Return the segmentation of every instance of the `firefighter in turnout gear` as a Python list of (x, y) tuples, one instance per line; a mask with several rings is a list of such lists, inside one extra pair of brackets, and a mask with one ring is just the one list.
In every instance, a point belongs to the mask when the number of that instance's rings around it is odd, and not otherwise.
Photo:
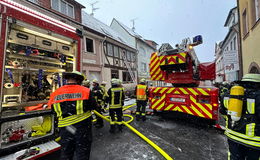
[(237, 82), (238, 85), (233, 86), (230, 90), (230, 94), (224, 98), (222, 105), (221, 103), (221, 108), (220, 112), (223, 114), (226, 121), (226, 129), (225, 133), (228, 139), (229, 149), (229, 159), (234, 160), (246, 160), (244, 159), (253, 160), (260, 160), (260, 74), (245, 74), (241, 81)]
[(82, 83), (83, 86), (87, 88), (90, 88), (90, 80), (84, 80)]
[[(100, 113), (101, 115), (102, 113), (101, 114), (102, 109), (102, 105), (101, 107), (103, 98), (103, 92), (100, 86), (99, 85), (98, 81), (99, 80), (95, 79), (91, 82), (93, 83), (93, 87), (92, 89), (93, 95), (97, 103), (97, 106), (96, 111)], [(103, 126), (103, 119), (101, 117), (97, 116), (96, 117), (97, 121), (96, 122), (95, 127), (100, 128), (104, 127)]]
[(124, 90), (121, 86), (120, 88), (120, 81), (117, 79), (112, 79), (111, 82), (112, 87), (108, 90), (108, 96), (107, 101), (109, 104), (110, 125), (110, 133), (114, 133), (116, 128), (115, 129), (116, 119), (117, 117), (118, 127), (120, 132), (122, 132), (123, 111), (124, 101), (125, 97)]
[(57, 116), (58, 121), (57, 121), (60, 133), (61, 139), (61, 155), (60, 159), (65, 160), (72, 160), (75, 155), (77, 160), (88, 160), (90, 155), (91, 146), (92, 138), (92, 125), (91, 110), (95, 109), (96, 103), (93, 97), (91, 92), (88, 88), (81, 86), (81, 84), (84, 78), (84, 75), (77, 71), (72, 72), (64, 74), (64, 79), (67, 79), (67, 84), (61, 87), (51, 94), (48, 106), (52, 108), (55, 112)]
[(137, 85), (135, 89), (136, 97), (137, 108), (136, 111), (136, 120), (139, 121), (141, 117), (144, 122), (146, 119), (146, 107), (148, 99), (148, 88), (145, 84), (145, 79), (141, 79), (140, 82), (141, 83)]
[(103, 93), (102, 102), (101, 101), (102, 111), (105, 112), (106, 112), (107, 102), (106, 104), (106, 99), (108, 96), (108, 94), (106, 88), (106, 84), (108, 84), (104, 81), (103, 80), (100, 86)]

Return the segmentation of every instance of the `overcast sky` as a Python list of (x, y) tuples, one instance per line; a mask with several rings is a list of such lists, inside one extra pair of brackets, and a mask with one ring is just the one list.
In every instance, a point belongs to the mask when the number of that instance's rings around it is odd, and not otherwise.
[(76, 0), (86, 7), (85, 11), (91, 14), (91, 3), (98, 1), (94, 6), (98, 8), (93, 16), (109, 26), (113, 18), (115, 18), (126, 25), (131, 28), (132, 24), (131, 19), (135, 19), (135, 31), (143, 37), (143, 38), (153, 40), (159, 44), (164, 43), (170, 43), (173, 47), (176, 43), (180, 43), (183, 38), (192, 37), (199, 34), (203, 36), (204, 40), (203, 44), (195, 48), (198, 57), (201, 62), (212, 61), (214, 60), (214, 48), (215, 42), (223, 40), (229, 29), (223, 26), (228, 15), (230, 9), (236, 6), (236, 0)]

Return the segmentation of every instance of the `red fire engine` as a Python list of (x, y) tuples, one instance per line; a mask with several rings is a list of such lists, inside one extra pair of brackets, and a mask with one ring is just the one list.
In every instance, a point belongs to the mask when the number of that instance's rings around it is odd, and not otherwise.
[(154, 110), (161, 111), (174, 111), (192, 115), (203, 118), (213, 120), (218, 120), (218, 89), (214, 87), (210, 86), (199, 86), (201, 82), (215, 79), (215, 63), (201, 63), (199, 62), (194, 50), (193, 47), (202, 43), (202, 36), (197, 36), (193, 38), (193, 42), (188, 38), (184, 39), (181, 44), (176, 45), (176, 48), (174, 48), (168, 44), (164, 44), (160, 47), (159, 51), (151, 55), (150, 64), (149, 63), (151, 80), (158, 81), (162, 81), (172, 85), (173, 86), (161, 87), (152, 87), (150, 90), (150, 108)]
[(54, 117), (50, 109), (45, 107), (51, 93), (57, 88), (63, 85), (62, 73), (67, 71), (80, 70), (81, 46), (81, 39), (80, 31), (74, 27), (64, 23), (32, 9), (10, 0), (0, 0), (0, 77), (0, 157), (4, 159), (15, 159), (23, 154), (27, 154), (26, 149), (33, 147), (40, 148), (34, 156), (38, 157), (58, 149), (60, 145), (54, 142), (55, 134)]

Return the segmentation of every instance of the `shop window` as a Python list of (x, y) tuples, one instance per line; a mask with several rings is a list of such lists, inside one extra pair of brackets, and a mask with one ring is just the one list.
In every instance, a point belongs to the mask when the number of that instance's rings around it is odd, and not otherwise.
[(111, 70), (111, 78), (119, 78), (119, 71), (117, 70)]
[(92, 39), (86, 38), (86, 51), (90, 53), (94, 53), (94, 40)]
[(51, 5), (52, 9), (53, 9), (62, 13), (72, 18), (74, 18), (74, 6), (70, 4), (65, 1), (61, 0), (51, 0)]

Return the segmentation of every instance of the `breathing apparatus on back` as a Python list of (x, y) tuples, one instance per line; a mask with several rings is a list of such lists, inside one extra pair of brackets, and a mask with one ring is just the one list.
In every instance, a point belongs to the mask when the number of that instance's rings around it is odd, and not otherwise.
[[(245, 90), (249, 87), (246, 86), (249, 86), (255, 83), (260, 83), (260, 74), (248, 74), (244, 75), (240, 83), (242, 84), (238, 86), (237, 85), (232, 87), (230, 91), (230, 96), (228, 101), (228, 105), (227, 110), (228, 108), (227, 114), (231, 116), (232, 121), (232, 125), (234, 125), (235, 122), (240, 120), (242, 115), (243, 108), (243, 102), (245, 94)], [(244, 88), (245, 87), (247, 88)]]

